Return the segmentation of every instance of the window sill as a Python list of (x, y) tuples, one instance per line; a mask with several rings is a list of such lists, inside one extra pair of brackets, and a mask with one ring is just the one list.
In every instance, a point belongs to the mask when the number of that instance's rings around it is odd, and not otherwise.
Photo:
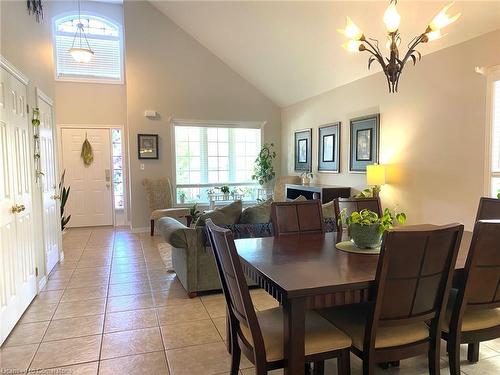
[(87, 78), (81, 77), (83, 78), (71, 77), (56, 77), (55, 80), (59, 82), (81, 83), (98, 84), (124, 85), (124, 80), (122, 79), (118, 81), (116, 80), (105, 79), (91, 78)]

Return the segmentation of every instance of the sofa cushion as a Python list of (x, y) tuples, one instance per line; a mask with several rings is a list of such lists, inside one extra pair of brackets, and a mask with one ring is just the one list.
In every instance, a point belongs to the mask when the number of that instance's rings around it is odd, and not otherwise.
[(298, 197), (293, 200), (294, 201), (300, 202), (301, 201), (305, 201), (308, 199), (302, 195), (299, 195)]
[(335, 217), (334, 204), (333, 200), (329, 202), (328, 203), (322, 204), (322, 209), (323, 217), (324, 219), (329, 218), (333, 218)]
[(248, 224), (267, 223), (271, 221), (271, 206), (273, 199), (271, 198), (263, 202), (254, 206), (249, 207), (244, 210), (243, 211), (240, 218), (239, 224)]
[(238, 223), (242, 212), (242, 200), (237, 200), (221, 208), (216, 208), (215, 210), (202, 214), (198, 219), (195, 225), (196, 227), (205, 226), (206, 219), (211, 219), (215, 225), (233, 224)]

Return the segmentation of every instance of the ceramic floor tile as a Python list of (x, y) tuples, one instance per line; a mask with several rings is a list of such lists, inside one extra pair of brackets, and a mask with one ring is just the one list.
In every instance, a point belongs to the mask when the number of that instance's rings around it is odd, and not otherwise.
[(0, 348), (0, 373), (5, 374), (12, 374), (23, 373), (28, 367), (38, 347), (38, 344), (33, 344), (31, 345), (16, 346), (10, 347)]
[[(226, 372), (230, 369), (230, 355), (229, 355), (223, 342), (213, 343), (187, 347), (178, 349), (167, 350), (167, 357), (172, 375), (209, 375), (220, 374)], [(253, 367), (247, 359), (242, 357), (240, 368), (244, 368)]]
[(62, 290), (67, 286), (68, 282), (68, 280), (60, 280), (54, 279), (56, 280), (48, 280), (46, 284), (43, 289), (43, 291)]
[(158, 321), (156, 315), (156, 311), (153, 309), (144, 309), (140, 310), (134, 310), (110, 313), (106, 315), (104, 331), (106, 333), (120, 331), (140, 329), (154, 327), (158, 326)]
[(64, 290), (56, 290), (54, 291), (43, 291), (38, 294), (34, 301), (42, 301), (43, 303), (50, 304), (58, 304), (64, 292)]
[(212, 299), (208, 300), (202, 301), (211, 318), (215, 318), (222, 317), (226, 316), (226, 303), (225, 299)]
[(109, 297), (107, 307), (107, 313), (112, 312), (150, 308), (154, 306), (152, 296), (149, 292), (148, 294), (130, 295), (114, 297)]
[(500, 356), (496, 356), (482, 360), (474, 364), (469, 364), (465, 361), (461, 361), (461, 370), (464, 374), (469, 375), (496, 375), (500, 374)]
[(13, 346), (29, 344), (33, 344), (41, 342), (44, 335), (49, 324), (49, 321), (45, 321), (43, 322), (39, 322), (22, 324), (18, 324), (10, 334), (7, 340), (4, 344), (4, 346)]
[(104, 315), (94, 315), (90, 316), (86, 316), (73, 318), (55, 320), (51, 321), (43, 340), (44, 341), (50, 341), (91, 335), (102, 334), (103, 330)]
[(98, 360), (99, 356), (101, 337), (99, 334), (94, 336), (90, 336), (47, 342), (43, 342), (40, 346), (36, 354), (30, 367), (34, 369), (44, 369), (94, 361)]
[(166, 349), (172, 349), (195, 345), (217, 342), (223, 341), (222, 340), (213, 322), (210, 320), (203, 320), (184, 323), (169, 324), (161, 327), (161, 329), (164, 345)]
[(78, 288), (70, 289), (66, 289), (60, 302), (62, 303), (79, 301), (105, 298), (107, 294), (107, 286), (94, 286), (96, 287)]
[(149, 281), (144, 282), (135, 282), (129, 283), (113, 284), (109, 285), (108, 294), (109, 297), (121, 296), (137, 294), (147, 294), (151, 292), (151, 289)]
[(30, 371), (29, 374), (38, 375), (50, 374), (73, 375), (97, 375), (99, 363), (97, 362), (93, 362), (75, 365), (49, 369), (50, 370), (40, 370), (42, 371), (34, 370)]
[(111, 276), (110, 280), (110, 284), (130, 283), (131, 282), (148, 282), (148, 273), (146, 272), (131, 272), (127, 273), (113, 273)]
[(58, 305), (56, 304), (36, 304), (37, 301), (35, 301), (31, 304), (23, 315), (21, 319), (20, 323), (38, 322), (50, 320), (54, 314)]
[(99, 375), (115, 375), (119, 374), (136, 375), (169, 375), (165, 354), (162, 350), (161, 352), (156, 352), (123, 357), (105, 360), (101, 361), (100, 366)]
[(106, 359), (130, 355), (139, 354), (157, 351), (161, 351), (163, 347), (160, 334), (160, 330), (157, 326), (156, 328), (151, 328), (104, 334), (101, 355), (101, 359)]
[(226, 317), (224, 316), (225, 317), (216, 318), (212, 319), (220, 335), (225, 342), (226, 338)]
[(106, 299), (97, 299), (95, 300), (88, 300), (60, 303), (54, 315), (53, 319), (62, 319), (74, 317), (79, 317), (83, 316), (96, 315), (104, 314)]
[(158, 313), (159, 320), (161, 325), (186, 322), (192, 321), (209, 319), (210, 318), (206, 310), (201, 302), (193, 303), (185, 304), (169, 307), (161, 307), (157, 309)]
[(173, 306), (181, 304), (190, 303), (198, 303), (200, 299), (198, 298), (190, 298), (184, 290), (173, 288), (175, 289), (170, 289), (162, 291), (154, 291), (153, 295), (155, 306), (159, 307), (164, 306)]

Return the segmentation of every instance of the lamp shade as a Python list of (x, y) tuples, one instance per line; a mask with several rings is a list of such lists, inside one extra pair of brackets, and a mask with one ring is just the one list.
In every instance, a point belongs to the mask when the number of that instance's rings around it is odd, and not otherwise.
[(384, 185), (386, 181), (385, 180), (386, 174), (385, 167), (386, 166), (377, 164), (372, 164), (374, 165), (368, 165), (366, 170), (367, 174), (366, 173), (367, 179), (367, 184), (370, 185), (375, 186)]

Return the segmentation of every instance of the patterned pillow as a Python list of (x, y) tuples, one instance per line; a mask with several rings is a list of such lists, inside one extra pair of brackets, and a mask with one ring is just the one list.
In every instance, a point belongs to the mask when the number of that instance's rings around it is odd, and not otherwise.
[(206, 219), (212, 219), (213, 223), (217, 225), (234, 224), (238, 223), (242, 210), (242, 200), (237, 200), (221, 208), (216, 209), (203, 214), (199, 217), (194, 227), (200, 227), (205, 226)]
[(239, 224), (250, 224), (263, 223), (267, 223), (271, 221), (271, 206), (273, 199), (271, 198), (257, 205), (246, 208), (242, 213), (240, 219)]

